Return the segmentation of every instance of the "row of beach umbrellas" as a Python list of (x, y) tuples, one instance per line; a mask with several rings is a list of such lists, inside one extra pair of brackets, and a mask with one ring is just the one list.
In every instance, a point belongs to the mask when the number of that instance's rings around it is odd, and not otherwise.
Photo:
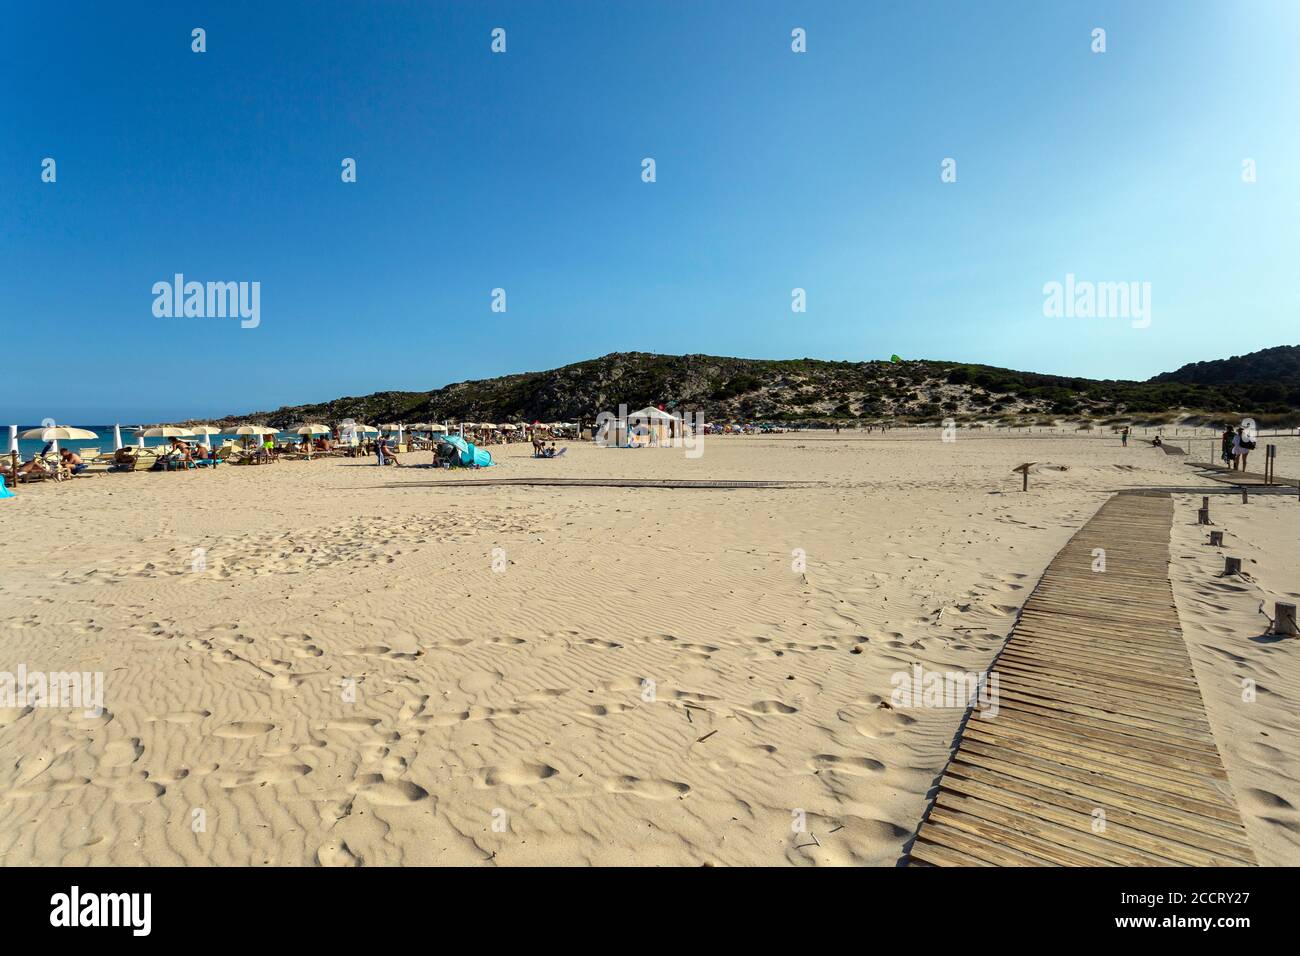
[[(217, 434), (233, 434), (238, 436), (263, 437), (281, 433), (281, 430), (259, 425), (245, 424), (229, 430), (209, 425), (190, 427), (167, 425), (138, 429), (136, 433), (142, 447), (146, 438), (208, 438)], [(17, 426), (10, 425), (10, 450), (16, 453), (19, 439), (36, 440), (53, 444), (53, 449), (57, 454), (59, 441), (75, 441), (98, 440), (98, 434), (89, 430), (68, 426), (43, 426), (18, 432)], [(377, 427), (353, 423), (352, 430), (359, 434), (379, 434), (381, 430), (385, 432), (396, 432), (400, 439), (402, 431), (447, 433), (447, 426), (434, 423), (389, 423)], [(285, 431), (302, 436), (328, 435), (333, 430), (322, 424), (308, 423)], [(459, 425), (463, 429), (485, 429), (514, 431), (526, 426), (503, 424), (464, 422)], [(120, 424), (114, 426), (114, 450), (123, 448)], [(555, 428), (573, 426), (563, 423), (550, 423), (539, 427)]]

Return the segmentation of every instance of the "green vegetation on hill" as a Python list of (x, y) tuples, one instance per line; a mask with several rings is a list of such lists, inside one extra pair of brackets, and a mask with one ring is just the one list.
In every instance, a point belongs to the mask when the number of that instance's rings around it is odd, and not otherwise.
[(835, 362), (811, 359), (763, 360), (694, 355), (616, 353), (554, 369), (451, 384), (429, 392), (385, 392), (228, 418), (224, 421), (255, 420), (282, 427), (306, 420), (334, 422), (349, 418), (368, 423), (459, 420), (500, 422), (592, 420), (600, 411), (617, 412), (620, 403), (631, 410), (650, 405), (704, 414), (711, 421), (755, 420), (781, 422), (881, 421), (931, 421), (950, 416), (959, 421), (1028, 421), (1045, 417), (1161, 421), (1183, 416), (1195, 421), (1217, 422), (1249, 415), (1268, 425), (1300, 422), (1300, 346), (1285, 346), (1217, 362), (1196, 363), (1143, 382), (1087, 379), (1018, 371), (977, 364), (927, 360), (909, 361)]

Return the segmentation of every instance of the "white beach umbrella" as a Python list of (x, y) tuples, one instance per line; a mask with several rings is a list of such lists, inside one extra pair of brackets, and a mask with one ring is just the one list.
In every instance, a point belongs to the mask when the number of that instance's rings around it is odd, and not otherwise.
[(145, 429), (140, 433), (143, 438), (155, 437), (170, 438), (180, 438), (195, 437), (195, 432), (190, 429), (180, 426), (168, 426), (158, 426)]
[(43, 426), (22, 432), (19, 437), (30, 440), (37, 440), (53, 443), (53, 451), (57, 454), (59, 449), (57, 444), (61, 440), (93, 440), (99, 437), (96, 433), (83, 429), (67, 426)]
[(114, 426), (114, 452), (121, 450), (123, 446), (120, 422)]
[(222, 432), (221, 428), (209, 425), (197, 426), (193, 431), (196, 436), (201, 436), (205, 439), (205, 443), (211, 443), (207, 440), (213, 435), (216, 435)]
[(50, 426), (31, 429), (21, 432), (19, 436), (24, 439), (46, 441), (71, 440), (93, 440), (99, 437), (95, 432), (68, 426)]
[(297, 434), (302, 436), (313, 435), (319, 435), (330, 434), (330, 430), (327, 426), (319, 424), (304, 424), (292, 430)]
[(11, 453), (16, 453), (18, 450), (18, 429), (16, 425), (10, 425), (10, 449)]
[[(265, 426), (249, 424), (244, 424), (234, 428), (233, 433), (238, 436), (262, 438), (266, 436), (278, 434), (278, 430)], [(247, 445), (245, 442), (245, 449)]]

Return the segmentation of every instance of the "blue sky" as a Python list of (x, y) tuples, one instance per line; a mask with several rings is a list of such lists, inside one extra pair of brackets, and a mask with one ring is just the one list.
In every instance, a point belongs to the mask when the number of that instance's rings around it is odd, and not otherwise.
[[(1300, 129), (1300, 5), (1289, 0), (1237, 2), (636, 2), (418, 2), (4, 4), (0, 9), (0, 330), (0, 421), (150, 421), (235, 413), (387, 389), (428, 389), (459, 380), (556, 366), (618, 350), (828, 359), (943, 358), (1094, 377), (1146, 377), (1185, 363), (1296, 342)], [(152, 285), (179, 272), (194, 280), (261, 282), (261, 326), (242, 330), (235, 319), (154, 317)], [(1043, 317), (1043, 285), (1070, 274), (1096, 281), (1150, 281), (1152, 322)], [(807, 29), (808, 53), (790, 51), (792, 28)], [(490, 52), (492, 28), (506, 28), (507, 53)], [(791, 313), (792, 288), (807, 289), (807, 313)], [(357, 159), (357, 183), (340, 181), (342, 158)], [(957, 159), (957, 183), (939, 181), (944, 157)], [(1107, 53), (1091, 53), (1091, 30), (1107, 29)], [(191, 28), (207, 30), (207, 53), (191, 52)], [(42, 158), (57, 160), (57, 182), (41, 182)], [(490, 311), (494, 287), (506, 289), (508, 312)], [(657, 182), (641, 182), (642, 158), (656, 159)], [(1256, 160), (1258, 182), (1241, 182), (1242, 159)]]

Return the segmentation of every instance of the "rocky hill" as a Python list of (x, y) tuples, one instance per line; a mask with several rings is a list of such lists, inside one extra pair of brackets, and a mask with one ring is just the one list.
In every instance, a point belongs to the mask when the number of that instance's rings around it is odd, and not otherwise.
[(591, 420), (601, 411), (616, 412), (621, 403), (631, 410), (652, 404), (683, 411), (700, 411), (711, 421), (831, 422), (836, 421), (935, 421), (949, 416), (959, 421), (1014, 422), (1079, 419), (1161, 421), (1179, 419), (1215, 421), (1248, 414), (1272, 425), (1300, 421), (1300, 347), (1286, 346), (1217, 362), (1197, 363), (1143, 382), (1100, 380), (1023, 372), (983, 365), (934, 360), (838, 362), (811, 359), (763, 360), (711, 356), (616, 353), (554, 369), (451, 384), (428, 392), (386, 392), (229, 417), (222, 422), (255, 421), (283, 427), (304, 421), (332, 423), (348, 418), (369, 423), (460, 420), (501, 422)]

